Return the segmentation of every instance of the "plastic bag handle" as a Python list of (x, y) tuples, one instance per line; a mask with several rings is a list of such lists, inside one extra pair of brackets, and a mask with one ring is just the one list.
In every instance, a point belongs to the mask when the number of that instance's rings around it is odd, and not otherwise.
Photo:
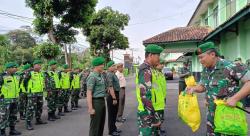
[(235, 107), (247, 113), (248, 114), (250, 114), (250, 111), (244, 109), (238, 106)]

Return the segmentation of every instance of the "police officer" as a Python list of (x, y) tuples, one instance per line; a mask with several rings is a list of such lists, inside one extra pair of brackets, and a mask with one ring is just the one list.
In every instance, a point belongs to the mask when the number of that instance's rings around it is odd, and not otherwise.
[(5, 64), (6, 71), (0, 75), (0, 120), (1, 136), (5, 136), (6, 135), (5, 128), (9, 126), (10, 127), (10, 131), (9, 134), (12, 135), (21, 135), (21, 133), (16, 130), (15, 127), (15, 123), (17, 119), (17, 117), (16, 115), (18, 111), (18, 105), (19, 89), (19, 85), (20, 77), (14, 74), (17, 72), (17, 64), (13, 62), (8, 62), (10, 63)]
[(78, 106), (79, 97), (80, 91), (80, 70), (77, 66), (77, 68), (75, 68), (75, 70), (73, 74), (73, 78), (71, 84), (72, 95), (71, 100), (71, 109), (73, 110), (77, 110)]
[(44, 83), (44, 77), (42, 72), (41, 71), (41, 67), (42, 61), (37, 59), (33, 63), (33, 70), (32, 70), (25, 75), (24, 80), (24, 85), (26, 89), (27, 93), (27, 99), (26, 116), (26, 126), (27, 130), (32, 130), (34, 129), (31, 122), (32, 122), (34, 113), (35, 111), (36, 125), (45, 124), (47, 124), (47, 122), (42, 121), (41, 118), (42, 113), (43, 109), (43, 101)]
[(107, 70), (108, 91), (109, 93), (107, 97), (108, 116), (108, 121), (109, 135), (116, 136), (120, 135), (121, 132), (122, 131), (117, 129), (116, 124), (115, 126), (118, 110), (118, 105), (119, 107), (118, 101), (119, 103), (119, 97), (120, 87), (119, 80), (115, 74), (116, 70), (116, 67), (114, 61), (109, 61), (107, 64), (108, 72)]
[(136, 91), (138, 102), (138, 110), (137, 114), (138, 118), (139, 134), (141, 136), (152, 136), (159, 135), (159, 131), (158, 131), (161, 124), (161, 119), (159, 115), (155, 110), (153, 106), (152, 97), (152, 89), (157, 89), (152, 85), (154, 84), (158, 84), (153, 82), (152, 81), (153, 68), (159, 63), (160, 59), (160, 53), (164, 50), (161, 47), (153, 44), (149, 44), (145, 49), (145, 59), (144, 63), (140, 65), (139, 70), (137, 82), (137, 91)]
[(64, 70), (63, 71), (59, 73), (60, 82), (61, 86), (61, 90), (62, 90), (60, 97), (60, 104), (61, 106), (59, 108), (59, 115), (63, 115), (62, 112), (62, 108), (64, 108), (64, 112), (66, 113), (71, 112), (68, 108), (68, 103), (70, 98), (71, 90), (70, 92), (71, 81), (72, 77), (71, 79), (71, 74), (70, 72), (71, 70), (67, 64), (66, 64), (64, 65), (63, 66)]
[(91, 72), (87, 79), (87, 99), (88, 111), (90, 115), (90, 120), (91, 118), (90, 125), (89, 136), (102, 136), (103, 134), (104, 127), (106, 114), (106, 110), (105, 101), (104, 97), (106, 96), (105, 86), (104, 79), (102, 75), (103, 70), (104, 66), (105, 59), (102, 57), (97, 57), (92, 60), (93, 72)]
[(58, 72), (56, 71), (57, 67), (57, 62), (55, 60), (51, 60), (49, 63), (50, 69), (49, 71), (45, 72), (45, 85), (47, 93), (47, 97), (46, 97), (48, 109), (48, 120), (51, 121), (56, 121), (54, 120), (59, 119), (61, 118), (55, 115), (55, 114), (58, 104), (58, 94), (60, 90), (60, 82)]
[(27, 63), (28, 64), (23, 65), (22, 70), (20, 74), (20, 89), (19, 104), (19, 108), (20, 118), (21, 120), (25, 120), (25, 115), (27, 103), (27, 95), (26, 90), (24, 86), (24, 81), (23, 83), (24, 75), (29, 71), (31, 67), (31, 65)]
[[(157, 112), (161, 119), (161, 124), (163, 124), (164, 118), (164, 112), (166, 99), (167, 89), (167, 85), (165, 77), (163, 73), (162, 74), (162, 70), (164, 66), (164, 60), (160, 60), (160, 63), (156, 66), (156, 70), (152, 73), (154, 73), (152, 77), (153, 77), (153, 80), (156, 79), (156, 87), (159, 89), (155, 90), (154, 88), (155, 93), (154, 91), (153, 96), (155, 96), (156, 97), (152, 97), (153, 101), (153, 106), (156, 112)], [(161, 127), (160, 126), (160, 131), (162, 136), (165, 135), (165, 130)]]
[[(194, 92), (199, 93), (206, 92), (206, 99), (208, 103), (207, 118), (207, 136), (219, 136), (222, 135), (214, 132), (215, 127), (214, 124), (214, 118), (216, 106), (214, 102), (215, 99), (226, 99), (227, 105), (235, 107), (237, 102), (243, 98), (250, 94), (250, 73), (244, 65), (238, 64), (234, 64), (233, 62), (220, 58), (218, 53), (213, 42), (206, 42), (206, 43), (199, 45), (196, 51), (200, 62), (204, 66), (200, 83), (196, 86), (187, 88), (187, 93), (192, 93)], [(238, 87), (240, 80), (244, 84), (242, 88)]]

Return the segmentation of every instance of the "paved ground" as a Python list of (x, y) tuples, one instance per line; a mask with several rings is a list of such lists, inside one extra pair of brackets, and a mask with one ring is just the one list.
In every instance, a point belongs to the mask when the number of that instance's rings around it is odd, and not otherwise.
[[(86, 99), (83, 99), (80, 101), (82, 108), (69, 114), (61, 119), (54, 122), (50, 122), (46, 125), (34, 126), (36, 130), (30, 131), (25, 130), (24, 121), (20, 121), (18, 124), (17, 129), (22, 131), (24, 136), (88, 136), (89, 120), (89, 116), (87, 113)], [(204, 99), (204, 94), (199, 95), (199, 99), (200, 107), (202, 115), (202, 121), (200, 129), (196, 133), (192, 133), (190, 129), (178, 118), (177, 113), (177, 107), (178, 93), (177, 89), (178, 85), (177, 80), (168, 81), (167, 103), (167, 107), (165, 113), (165, 119), (164, 126), (167, 132), (167, 136), (204, 136), (206, 131), (205, 126), (205, 114)], [(126, 91), (126, 101), (125, 116), (128, 120), (123, 124), (120, 123), (116, 125), (123, 131), (122, 136), (137, 136), (136, 115), (136, 109), (137, 105), (135, 93), (135, 88), (134, 79), (135, 78), (131, 77), (127, 79), (128, 82)], [(106, 118), (106, 123), (105, 127), (104, 136), (107, 136), (107, 116)], [(44, 114), (42, 119), (46, 119), (46, 115)], [(46, 112), (46, 106), (45, 109)]]

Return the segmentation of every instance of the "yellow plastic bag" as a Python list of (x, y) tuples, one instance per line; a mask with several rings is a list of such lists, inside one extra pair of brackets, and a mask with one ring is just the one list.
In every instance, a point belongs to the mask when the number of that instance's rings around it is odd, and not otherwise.
[(187, 86), (187, 87), (196, 86), (196, 82), (194, 76), (190, 76), (186, 78), (185, 77), (185, 82)]
[(180, 96), (179, 94), (178, 107), (178, 114), (179, 116), (192, 130), (194, 132), (198, 130), (201, 122), (201, 118), (199, 106), (197, 98), (197, 95), (195, 94), (190, 95), (185, 92), (181, 92)]

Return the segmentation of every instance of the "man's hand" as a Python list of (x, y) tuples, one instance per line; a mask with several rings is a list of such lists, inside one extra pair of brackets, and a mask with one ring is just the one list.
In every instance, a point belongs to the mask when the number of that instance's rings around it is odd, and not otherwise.
[(156, 123), (151, 125), (153, 127), (160, 127), (161, 123), (160, 121)]
[(94, 115), (95, 114), (95, 110), (93, 108), (89, 108), (88, 111), (88, 112), (90, 115)]
[(187, 94), (193, 94), (195, 92), (194, 88), (196, 87), (186, 87), (186, 90)]
[(115, 99), (113, 99), (113, 105), (117, 105), (117, 100)]
[(239, 102), (232, 97), (231, 97), (229, 98), (228, 98), (226, 102), (227, 106), (234, 107), (236, 106), (236, 103)]

